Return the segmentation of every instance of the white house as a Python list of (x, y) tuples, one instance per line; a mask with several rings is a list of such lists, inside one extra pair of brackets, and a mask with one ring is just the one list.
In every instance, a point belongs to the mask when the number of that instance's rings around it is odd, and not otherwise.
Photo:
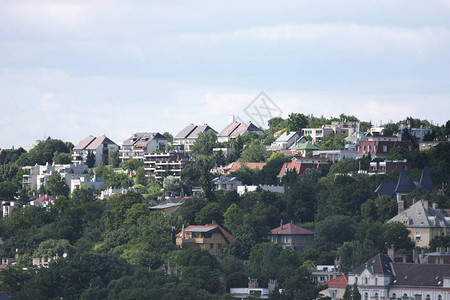
[(139, 132), (134, 134), (129, 138), (123, 142), (120, 150), (121, 156), (122, 161), (133, 159), (143, 160), (145, 154), (151, 153), (156, 150), (164, 152), (168, 149), (167, 147), (168, 141), (166, 137), (161, 134), (157, 132)]
[(107, 164), (108, 155), (110, 150), (119, 150), (119, 146), (108, 138), (106, 136), (94, 137), (91, 135), (86, 138), (77, 144), (73, 149), (73, 155), (72, 162), (76, 163), (80, 163), (85, 162), (89, 154), (93, 153), (95, 156), (95, 166), (97, 166), (102, 162), (105, 164)]

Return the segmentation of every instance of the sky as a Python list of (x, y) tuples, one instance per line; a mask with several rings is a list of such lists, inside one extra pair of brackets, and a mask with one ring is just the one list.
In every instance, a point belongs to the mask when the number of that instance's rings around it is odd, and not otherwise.
[[(91, 0), (87, 1), (1, 0), (0, 8), (0, 148), (26, 146), (48, 137), (56, 138), (76, 144), (89, 135), (99, 136), (104, 134), (119, 144), (136, 132), (169, 132), (175, 135), (189, 124), (208, 124), (218, 132), (228, 124), (232, 113), (241, 121), (254, 120), (256, 110), (263, 124), (271, 116), (287, 117), (292, 112), (329, 117), (345, 113), (376, 125), (400, 121), (409, 116), (444, 124), (450, 117), (450, 0), (423, 1), (419, 0), (343, 0), (211, 1)], [(272, 111), (260, 103), (269, 103)]]

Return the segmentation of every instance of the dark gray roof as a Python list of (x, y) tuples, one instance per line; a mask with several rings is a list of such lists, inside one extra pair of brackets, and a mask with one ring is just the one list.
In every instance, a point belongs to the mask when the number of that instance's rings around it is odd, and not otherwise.
[(422, 188), (424, 190), (429, 192), (433, 192), (434, 191), (434, 187), (432, 181), (429, 169), (427, 166), (425, 166), (422, 172), (419, 184)]
[(400, 174), (395, 191), (397, 193), (409, 193), (413, 191), (416, 187), (416, 185), (411, 181), (407, 177), (405, 169), (403, 169)]
[(397, 183), (395, 182), (383, 182), (385, 183), (381, 183), (374, 192), (378, 194), (380, 196), (386, 195), (392, 198), (395, 198), (396, 195), (395, 190)]
[(395, 272), (395, 277), (392, 284), (396, 286), (402, 285), (415, 286), (440, 287), (444, 286), (443, 285), (443, 277), (447, 277), (450, 276), (450, 265), (426, 264), (413, 264), (397, 263), (393, 263), (394, 268)]
[(392, 261), (389, 256), (388, 256), (384, 254), (377, 254), (377, 255), (370, 259), (365, 263), (359, 266), (359, 267), (352, 271), (352, 273), (356, 275), (360, 275), (366, 268), (373, 274), (393, 275), (393, 272), (391, 266)]

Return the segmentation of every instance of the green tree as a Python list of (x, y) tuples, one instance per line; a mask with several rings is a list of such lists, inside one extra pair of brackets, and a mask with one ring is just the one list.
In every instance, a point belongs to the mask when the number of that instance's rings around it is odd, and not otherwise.
[(62, 153), (70, 153), (71, 150), (68, 147), (68, 145), (60, 140), (49, 138), (48, 139), (39, 143), (32, 149), (28, 152), (21, 155), (18, 161), (19, 164), (23, 166), (26, 165), (33, 165), (37, 164), (40, 165), (44, 165), (48, 162), (49, 164), (53, 163), (53, 157), (55, 152)]
[(86, 159), (86, 164), (88, 167), (89, 168), (93, 168), (95, 165), (96, 160), (95, 155), (93, 152), (89, 151)]
[(399, 128), (399, 125), (396, 123), (388, 123), (390, 124), (385, 124), (383, 127), (382, 134), (388, 136), (392, 136), (395, 132), (396, 134)]
[(305, 128), (308, 124), (308, 117), (303, 114), (299, 113), (291, 113), (288, 117), (286, 121), (286, 126), (288, 131), (299, 131), (303, 128)]
[(215, 132), (213, 130), (209, 130), (207, 131), (199, 134), (194, 144), (191, 149), (191, 152), (195, 155), (212, 155), (213, 153), (213, 149), (216, 145), (217, 140), (217, 136)]
[(412, 250), (415, 245), (413, 241), (409, 238), (409, 230), (401, 223), (395, 222), (386, 224), (383, 234), (383, 238), (387, 247), (385, 248), (394, 247), (395, 251), (403, 250), (408, 252)]
[(286, 122), (283, 118), (279, 117), (275, 117), (268, 120), (269, 132), (270, 133), (272, 134), (285, 128), (286, 126)]
[(38, 248), (33, 252), (33, 258), (52, 258), (58, 256), (62, 258), (64, 254), (71, 255), (74, 253), (74, 247), (70, 244), (68, 240), (64, 239), (49, 239), (40, 243)]
[(198, 224), (209, 224), (213, 222), (211, 221), (216, 221), (217, 223), (222, 224), (223, 220), (223, 215), (220, 209), (220, 205), (216, 202), (210, 202), (205, 206), (196, 214), (195, 221)]
[(67, 184), (66, 179), (62, 178), (59, 172), (53, 172), (48, 179), (45, 185), (45, 188), (48, 193), (53, 196), (63, 196), (68, 197), (70, 190), (69, 186)]
[(143, 166), (142, 166), (138, 168), (136, 172), (135, 183), (137, 184), (146, 185), (148, 182), (148, 180), (146, 176), (146, 172)]
[(242, 226), (243, 222), (243, 214), (241, 209), (234, 203), (229, 206), (224, 215), (224, 226), (234, 234), (238, 228), (238, 227)]
[(108, 155), (108, 164), (115, 168), (118, 168), (120, 164), (121, 160), (120, 159), (120, 155), (118, 150), (110, 149), (109, 148)]
[(345, 140), (345, 136), (340, 134), (334, 133), (332, 133), (322, 139), (320, 143), (320, 150), (329, 150), (342, 149), (345, 145), (346, 141)]
[(240, 158), (239, 159), (240, 162), (264, 162), (266, 158), (266, 152), (264, 146), (261, 142), (262, 141), (254, 141), (244, 149)]
[(53, 157), (53, 162), (56, 164), (70, 164), (72, 160), (72, 157), (70, 153), (65, 153), (55, 152), (54, 156)]
[(180, 180), (171, 175), (168, 176), (163, 179), (163, 187), (166, 192), (179, 192), (180, 190)]

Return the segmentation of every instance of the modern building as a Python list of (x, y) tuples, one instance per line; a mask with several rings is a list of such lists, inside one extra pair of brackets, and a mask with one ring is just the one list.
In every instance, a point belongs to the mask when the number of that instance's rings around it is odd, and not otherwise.
[(319, 142), (325, 137), (329, 135), (335, 131), (330, 127), (328, 126), (323, 126), (320, 128), (304, 128), (301, 130), (303, 136), (309, 136), (311, 137), (313, 142), (315, 143)]
[(241, 185), (237, 187), (237, 193), (242, 196), (244, 194), (247, 192), (257, 191), (259, 189), (266, 191), (277, 193), (284, 193), (285, 189), (284, 190), (284, 186), (268, 185), (255, 185), (249, 186), (245, 185)]
[(384, 158), (388, 156), (391, 150), (397, 147), (401, 147), (407, 149), (408, 151), (412, 151), (414, 146), (412, 142), (407, 140), (402, 139), (401, 135), (387, 136), (381, 135), (377, 133), (372, 134), (365, 134), (361, 139), (357, 147), (356, 154), (357, 159), (370, 154), (372, 158)]
[(218, 255), (226, 245), (230, 243), (233, 239), (232, 235), (214, 221), (213, 220), (212, 224), (200, 225), (192, 225), (182, 229), (183, 230), (176, 235), (176, 245), (182, 248), (187, 247), (194, 248), (198, 248), (208, 250), (211, 254)]
[(383, 161), (378, 161), (370, 162), (370, 164), (368, 172), (369, 175), (376, 174), (388, 174), (394, 171), (396, 171), (400, 172), (403, 170), (409, 170), (410, 168), (410, 163), (405, 160), (395, 160), (393, 161), (387, 160)]
[(267, 239), (271, 242), (279, 244), (283, 246), (283, 248), (298, 251), (304, 251), (304, 249), (312, 244), (314, 240), (314, 233), (311, 231), (294, 224), (292, 221), (290, 223), (286, 224), (281, 223), (279, 227), (272, 229)]
[(144, 168), (146, 172), (147, 177), (153, 176), (157, 179), (161, 179), (166, 176), (171, 175), (179, 179), (181, 178), (181, 172), (188, 164), (193, 162), (190, 154), (185, 152), (180, 152), (173, 151), (169, 152), (161, 152), (149, 153), (144, 155)]
[(108, 164), (108, 157), (109, 151), (115, 151), (119, 150), (119, 146), (111, 140), (105, 136), (95, 137), (89, 136), (83, 140), (76, 145), (73, 149), (72, 160), (73, 163), (86, 163), (86, 160), (89, 154), (94, 154), (95, 158), (95, 162), (94, 166), (97, 166), (101, 163)]
[(207, 124), (202, 125), (198, 125), (190, 124), (182, 130), (174, 137), (173, 142), (173, 149), (176, 151), (190, 152), (191, 148), (194, 144), (200, 133), (204, 133), (208, 131), (211, 131), (217, 134), (217, 132)]
[(139, 132), (134, 134), (129, 138), (123, 142), (120, 150), (121, 156), (121, 160), (124, 161), (132, 159), (144, 160), (144, 155), (149, 153), (156, 152), (166, 152), (168, 148), (167, 144), (168, 142), (167, 138), (161, 134), (157, 132)]
[(313, 157), (318, 158), (326, 158), (328, 159), (332, 162), (334, 162), (349, 158), (356, 159), (356, 152), (353, 150), (343, 149), (345, 150), (314, 150), (313, 153)]
[(97, 190), (101, 189), (105, 183), (105, 182), (104, 178), (98, 177), (95, 174), (93, 177), (85, 176), (79, 177), (81, 178), (72, 179), (70, 182), (70, 188), (71, 192), (82, 187), (83, 186)]

